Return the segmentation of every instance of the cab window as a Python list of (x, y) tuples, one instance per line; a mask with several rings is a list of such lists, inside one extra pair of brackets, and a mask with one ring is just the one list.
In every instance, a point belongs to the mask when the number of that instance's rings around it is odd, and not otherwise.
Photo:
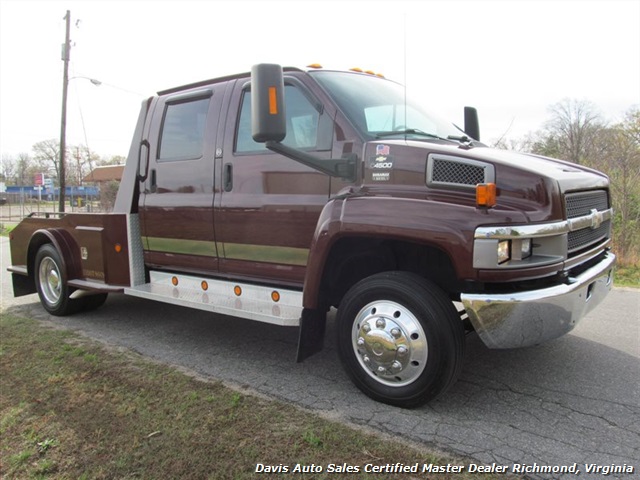
[[(330, 122), (326, 115), (321, 115), (302, 92), (297, 87), (290, 85), (285, 85), (285, 103), (287, 130), (286, 136), (282, 143), (295, 148), (317, 150), (329, 148), (325, 145), (332, 140), (326, 124)], [(243, 94), (237, 132), (235, 150), (238, 153), (248, 152), (267, 151), (265, 144), (253, 141), (251, 127), (251, 92), (246, 90)]]
[(172, 103), (166, 105), (162, 124), (158, 157), (160, 161), (173, 160), (199, 159), (203, 153), (203, 144), (206, 121), (210, 98), (201, 98), (196, 100)]

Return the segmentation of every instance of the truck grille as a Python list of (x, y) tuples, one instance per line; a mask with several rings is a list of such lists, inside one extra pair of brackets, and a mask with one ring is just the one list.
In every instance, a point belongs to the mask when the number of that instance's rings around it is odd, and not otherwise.
[[(596, 190), (592, 191), (571, 193), (565, 196), (566, 213), (568, 219), (581, 217), (590, 214), (591, 210), (603, 211), (609, 208), (607, 190)], [(568, 252), (571, 254), (579, 251), (610, 237), (610, 232), (611, 222), (608, 220), (602, 223), (599, 227), (594, 229), (589, 227), (568, 233)]]

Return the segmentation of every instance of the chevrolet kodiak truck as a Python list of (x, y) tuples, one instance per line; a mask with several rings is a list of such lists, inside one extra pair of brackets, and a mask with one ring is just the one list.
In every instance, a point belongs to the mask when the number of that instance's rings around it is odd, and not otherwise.
[(54, 316), (98, 308), (110, 293), (119, 293), (299, 329), (298, 362), (323, 348), (327, 310), (336, 306), (336, 341), (342, 363), (355, 384), (371, 398), (398, 406), (415, 407), (441, 394), (457, 379), (463, 363), (465, 332), (474, 331), (489, 348), (516, 348), (539, 344), (567, 333), (610, 291), (615, 257), (609, 250), (612, 214), (608, 178), (599, 172), (562, 161), (492, 149), (480, 143), (476, 110), (466, 107), (464, 131), (407, 99), (401, 85), (369, 73), (326, 70), (316, 65), (301, 70), (260, 63), (250, 72), (165, 90), (143, 102), (113, 213), (103, 214), (66, 213), (33, 215), (23, 220), (11, 234), (12, 277), (15, 296), (38, 293), (43, 307)]

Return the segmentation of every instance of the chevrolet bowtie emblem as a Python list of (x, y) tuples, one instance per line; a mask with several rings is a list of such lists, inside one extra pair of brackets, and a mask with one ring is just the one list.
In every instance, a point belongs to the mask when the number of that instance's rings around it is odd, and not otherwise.
[(603, 214), (595, 209), (591, 209), (590, 213), (591, 225), (591, 229), (596, 229), (600, 227), (603, 221)]

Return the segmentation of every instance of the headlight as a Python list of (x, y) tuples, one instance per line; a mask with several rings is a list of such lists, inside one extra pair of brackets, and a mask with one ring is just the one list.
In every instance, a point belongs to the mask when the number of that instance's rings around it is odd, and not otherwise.
[(498, 263), (501, 264), (509, 260), (511, 256), (511, 240), (501, 240), (498, 244), (497, 255), (498, 253)]
[(532, 253), (532, 243), (531, 239), (523, 239), (525, 240), (521, 240), (520, 251), (521, 259), (524, 259), (529, 257)]

